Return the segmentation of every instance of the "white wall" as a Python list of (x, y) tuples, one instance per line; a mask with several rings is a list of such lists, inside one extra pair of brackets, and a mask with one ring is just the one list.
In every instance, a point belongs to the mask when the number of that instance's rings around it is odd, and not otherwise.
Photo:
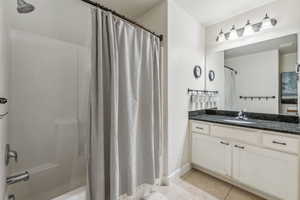
[(187, 88), (200, 89), (204, 89), (204, 74), (200, 79), (196, 80), (193, 76), (193, 69), (196, 64), (204, 67), (205, 47), (205, 30), (203, 26), (197, 22), (197, 20), (188, 14), (185, 10), (180, 7), (173, 1), (169, 1), (168, 6), (168, 122), (169, 144), (169, 175), (177, 169), (190, 162), (190, 157), (189, 153), (190, 147), (188, 129), (188, 114), (190, 103), (190, 98), (187, 94)]
[[(261, 7), (237, 16), (220, 23), (207, 27), (206, 32), (207, 38), (206, 36), (207, 49), (210, 51), (220, 51), (258, 42), (279, 37), (296, 33), (300, 33), (300, 11), (299, 13), (300, 1), (298, 0), (278, 0), (271, 3)], [(262, 20), (267, 12), (271, 17), (278, 19), (278, 23), (276, 27), (272, 29), (264, 31), (258, 33), (248, 37), (244, 37), (235, 41), (228, 41), (220, 43), (216, 43), (216, 38), (221, 29), (226, 32), (230, 30), (231, 26), (234, 24), (238, 27), (243, 27), (248, 19), (252, 22), (258, 22)]]
[[(279, 50), (273, 50), (264, 52), (226, 59), (224, 64), (233, 68), (239, 72), (236, 76), (236, 89), (237, 101), (236, 110), (246, 109), (249, 112), (269, 113), (278, 114), (279, 112)], [(276, 99), (262, 100), (249, 100), (240, 99), (239, 96), (276, 96)]]
[[(8, 59), (8, 53), (7, 34), (6, 17), (4, 9), (4, 0), (1, 0), (0, 3), (0, 97), (8, 97), (7, 83)], [(7, 199), (5, 198), (6, 190), (6, 167), (4, 162), (5, 160), (4, 155), (5, 157), (5, 146), (7, 142), (7, 117), (3, 118), (5, 119), (0, 119), (0, 199)], [(7, 106), (1, 105), (0, 106), (0, 113), (2, 114), (7, 111)]]
[[(224, 53), (222, 50), (221, 52), (211, 53), (207, 53), (206, 58), (206, 89), (212, 91), (219, 91), (218, 96), (217, 105), (218, 109), (224, 109), (225, 100), (224, 95), (224, 86), (225, 88), (224, 81)], [(210, 70), (214, 71), (215, 73), (215, 80), (211, 81), (209, 80), (208, 75)]]
[(163, 34), (165, 37), (167, 33), (167, 1), (162, 1), (156, 5), (151, 9), (145, 13), (141, 16), (137, 17), (136, 21), (142, 24), (146, 27), (155, 32), (158, 34)]
[(295, 72), (295, 68), (297, 63), (297, 53), (292, 53), (288, 54), (281, 54), (280, 57), (280, 72)]

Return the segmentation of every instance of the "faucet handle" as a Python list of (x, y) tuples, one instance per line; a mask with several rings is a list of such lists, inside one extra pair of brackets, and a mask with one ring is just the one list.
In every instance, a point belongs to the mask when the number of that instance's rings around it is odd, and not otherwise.
[(14, 159), (15, 162), (18, 162), (18, 153), (16, 151), (12, 150), (11, 149), (9, 144), (7, 144), (6, 147), (6, 165), (9, 165), (10, 159)]
[(9, 185), (11, 185), (19, 182), (24, 181), (24, 182), (29, 181), (30, 177), (30, 176), (29, 172), (26, 171), (15, 175), (10, 176), (6, 178), (6, 183)]
[(16, 198), (14, 194), (12, 194), (8, 196), (8, 200), (15, 200)]

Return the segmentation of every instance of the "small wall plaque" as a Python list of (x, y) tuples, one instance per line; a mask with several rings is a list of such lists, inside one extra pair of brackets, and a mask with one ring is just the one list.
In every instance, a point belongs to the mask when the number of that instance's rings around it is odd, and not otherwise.
[(196, 65), (194, 68), (194, 76), (197, 80), (198, 79), (200, 78), (202, 74), (202, 70), (201, 66)]
[(214, 81), (215, 79), (215, 72), (212, 70), (210, 70), (208, 76), (210, 81)]

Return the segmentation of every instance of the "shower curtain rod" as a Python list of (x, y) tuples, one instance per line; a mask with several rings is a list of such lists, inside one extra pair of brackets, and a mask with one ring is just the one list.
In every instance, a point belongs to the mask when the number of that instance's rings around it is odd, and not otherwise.
[(104, 6), (96, 2), (89, 0), (81, 0), (84, 2), (99, 8), (105, 11), (111, 12), (111, 13), (124, 20), (125, 20), (130, 23), (136, 26), (141, 28), (146, 31), (152, 34), (160, 39), (160, 41), (163, 41), (163, 35), (159, 35), (152, 31), (148, 29), (134, 21), (120, 14), (115, 11)]
[(234, 69), (228, 66), (224, 66), (224, 68), (226, 68), (232, 71), (236, 74), (238, 74), (238, 72)]

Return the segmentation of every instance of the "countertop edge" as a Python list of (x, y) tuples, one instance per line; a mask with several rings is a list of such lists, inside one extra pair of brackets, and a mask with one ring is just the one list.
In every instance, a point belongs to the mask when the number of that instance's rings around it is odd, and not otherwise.
[(206, 119), (208, 120), (202, 119), (196, 119), (192, 117), (189, 117), (189, 120), (200, 121), (206, 122), (219, 124), (231, 126), (247, 128), (252, 129), (262, 130), (267, 131), (277, 132), (279, 133), (288, 134), (296, 136), (300, 136), (300, 134), (299, 132), (295, 132), (284, 130), (286, 131), (275, 129), (267, 128), (263, 128), (252, 126), (248, 124), (248, 125), (232, 123), (228, 122), (222, 122), (210, 120)]

